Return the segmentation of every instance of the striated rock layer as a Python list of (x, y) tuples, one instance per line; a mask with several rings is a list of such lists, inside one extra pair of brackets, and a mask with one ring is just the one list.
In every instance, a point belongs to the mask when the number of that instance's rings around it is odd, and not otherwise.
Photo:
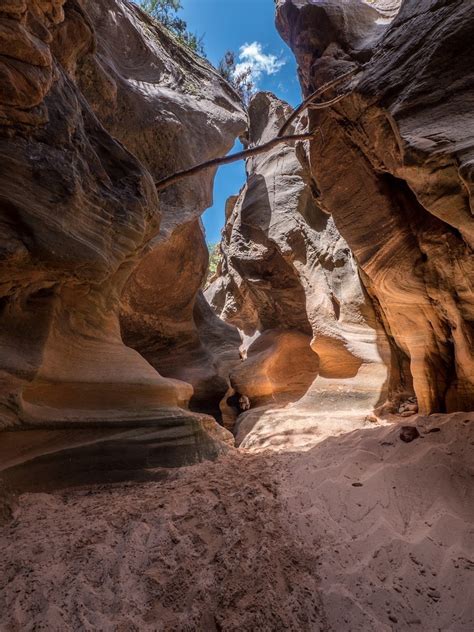
[[(362, 418), (387, 396), (386, 384), (390, 363), (390, 346), (359, 278), (357, 265), (346, 242), (339, 233), (331, 216), (327, 214), (316, 199), (317, 189), (306, 162), (304, 146), (283, 144), (270, 152), (247, 160), (247, 183), (237, 198), (230, 198), (227, 207), (227, 220), (221, 247), (223, 257), (218, 276), (205, 294), (222, 318), (238, 327), (242, 331), (244, 361), (231, 372), (231, 383), (234, 391), (248, 400), (249, 411), (239, 417), (237, 440), (244, 445), (276, 445), (282, 432), (287, 446), (288, 432), (298, 434), (304, 442), (307, 432), (313, 432), (317, 415), (330, 416), (342, 422), (349, 417)], [(249, 106), (250, 125), (249, 142), (256, 145), (273, 138), (292, 110), (289, 106), (269, 93), (258, 93)], [(290, 403), (294, 403), (280, 411), (275, 409)], [(296, 414), (301, 424), (294, 424)]]
[[(72, 427), (110, 427), (109, 434), (102, 429), (97, 461), (120, 458), (128, 441), (120, 427), (154, 427), (153, 435), (143, 440), (142, 464), (155, 463), (154, 452), (179, 446), (184, 460), (218, 453), (227, 434), (210, 419), (184, 410), (193, 394), (192, 384), (161, 376), (143, 356), (123, 343), (118, 312), (124, 316), (126, 342), (140, 342), (132, 326), (137, 312), (149, 331), (161, 335), (151, 314), (164, 322), (165, 336), (171, 339), (169, 315), (173, 308), (181, 314), (176, 318), (191, 346), (200, 347), (193, 319), (194, 300), (204, 276), (207, 256), (197, 216), (209, 202), (213, 173), (167, 192), (168, 197), (159, 201), (153, 180), (204, 156), (218, 155), (230, 147), (245, 121), (236, 96), (208, 65), (195, 57), (154, 24), (133, 4), (116, 0), (105, 2), (32, 0), (0, 6), (0, 154), (0, 428), (35, 428), (41, 435), (15, 433), (4, 442), (10, 446), (2, 456), (2, 467), (38, 457), (35, 438), (61, 461), (69, 446), (95, 443), (95, 433), (72, 436)], [(181, 257), (188, 258), (180, 287), (170, 285)], [(210, 352), (202, 348), (204, 372), (217, 374)], [(177, 352), (176, 363), (185, 364)], [(228, 387), (224, 380), (219, 393)]]
[[(97, 53), (83, 60), (79, 74), (80, 85), (103, 125), (139, 158), (156, 180), (174, 172), (226, 153), (246, 126), (246, 117), (237, 96), (208, 63), (179, 46), (170, 34), (132, 4), (108, 0), (100, 4), (89, 0), (82, 0), (97, 34)], [(212, 202), (214, 169), (184, 180), (160, 193), (161, 224), (159, 233), (153, 237), (128, 281), (121, 299), (121, 327), (125, 342), (138, 351), (163, 375), (185, 381), (193, 385), (191, 407), (214, 412), (227, 389), (227, 374), (217, 355), (201, 340), (194, 315), (196, 300), (207, 271), (208, 253), (199, 217)], [(222, 345), (236, 336), (229, 327)]]
[(470, 2), (425, 1), (375, 2), (312, 0), (277, 0), (277, 26), (297, 57), (301, 83), (306, 96), (331, 79), (354, 68), (360, 70), (347, 97), (326, 111), (309, 110), (309, 127), (321, 129), (310, 144), (310, 169), (320, 204), (328, 211), (357, 260), (366, 287), (396, 351), (397, 362), (406, 386), (411, 382), (422, 412), (468, 410), (474, 407), (474, 296), (471, 283), (474, 276), (473, 233), (474, 83), (472, 45), (474, 34), (474, 16)]

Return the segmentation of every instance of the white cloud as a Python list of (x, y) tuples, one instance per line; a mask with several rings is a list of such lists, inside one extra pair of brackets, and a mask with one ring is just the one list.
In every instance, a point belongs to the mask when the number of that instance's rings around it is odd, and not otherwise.
[(235, 75), (239, 75), (249, 70), (253, 81), (256, 86), (264, 74), (273, 75), (277, 73), (286, 64), (285, 60), (272, 54), (265, 54), (261, 43), (255, 41), (251, 44), (247, 43), (240, 47), (239, 52), (239, 62), (236, 66), (235, 71)]

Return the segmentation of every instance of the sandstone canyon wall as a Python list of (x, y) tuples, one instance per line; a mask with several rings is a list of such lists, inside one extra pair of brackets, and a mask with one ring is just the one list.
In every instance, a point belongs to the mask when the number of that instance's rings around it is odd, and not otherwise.
[[(246, 123), (237, 96), (206, 62), (194, 56), (132, 3), (110, 0), (98, 3), (90, 1), (3, 2), (0, 8), (0, 147), (1, 155), (0, 180), (0, 428), (30, 430), (26, 433), (8, 432), (2, 434), (2, 465), (80, 445), (100, 443), (96, 456), (100, 460), (111, 445), (111, 453), (142, 444), (149, 460), (173, 463), (174, 448), (185, 460), (216, 453), (227, 434), (210, 418), (184, 410), (193, 394), (192, 381), (198, 383), (219, 372), (214, 356), (201, 344), (193, 318), (194, 303), (206, 271), (207, 255), (198, 216), (211, 201), (213, 172), (170, 189), (159, 199), (153, 182), (176, 169), (228, 151)], [(187, 382), (163, 377), (156, 369), (155, 348), (172, 346), (182, 333), (181, 347), (194, 349), (203, 367), (193, 381), (186, 372), (179, 347), (175, 353), (176, 365)], [(176, 369), (167, 367), (164, 352), (166, 375), (175, 375)], [(223, 379), (218, 393), (228, 388)], [(25, 455), (10, 457), (17, 449)]]
[[(157, 181), (172, 173), (226, 153), (232, 146), (236, 137), (245, 130), (247, 121), (238, 97), (209, 64), (178, 44), (170, 33), (132, 5), (109, 0), (99, 3), (82, 0), (96, 32), (97, 52), (83, 60), (79, 74), (80, 86), (101, 122), (109, 132), (135, 154)], [(195, 302), (207, 272), (208, 252), (199, 218), (211, 202), (215, 168), (185, 180), (160, 192), (161, 225), (159, 233), (151, 240), (127, 284), (121, 300), (121, 324), (125, 343), (139, 351), (163, 376), (180, 379), (193, 385), (192, 407), (202, 408), (219, 401), (227, 389), (227, 376), (217, 357), (200, 338), (193, 313), (200, 308)], [(229, 326), (222, 342), (226, 344), (237, 335)]]
[(332, 2), (325, 0), (277, 0), (277, 26), (298, 60), (300, 81), (306, 96), (341, 73), (358, 70), (348, 95), (328, 110), (309, 110), (309, 126), (320, 131), (310, 143), (310, 167), (319, 203), (329, 212), (356, 259), (363, 281), (396, 351), (397, 361), (406, 384), (411, 378), (421, 412), (468, 410), (474, 407), (474, 319), (473, 198), (474, 130), (472, 114), (474, 103), (472, 52), (474, 17), (471, 2), (397, 1), (366, 2), (355, 0)]
[[(239, 416), (236, 431), (238, 443), (252, 447), (288, 442), (288, 434), (302, 435), (293, 441), (307, 443), (309, 434), (318, 433), (318, 412), (329, 416), (328, 424), (357, 417), (375, 421), (371, 409), (380, 414), (471, 410), (474, 405), (474, 279), (472, 193), (474, 76), (471, 47), (474, 19), (467, 3), (366, 1), (282, 0), (277, 1), (277, 27), (296, 55), (304, 96), (308, 96), (324, 84), (352, 70), (355, 76), (320, 99), (327, 100), (346, 92), (344, 99), (325, 109), (308, 108), (289, 132), (315, 130), (314, 139), (295, 148), (285, 145), (247, 161), (247, 183), (239, 195), (228, 199), (221, 265), (217, 277), (205, 294), (218, 314), (241, 330), (243, 362), (231, 371), (231, 384), (247, 411)], [(249, 106), (249, 144), (256, 145), (276, 136), (292, 109), (269, 93), (257, 94)]]
[[(80, 85), (103, 125), (139, 158), (156, 180), (174, 172), (227, 153), (237, 136), (245, 130), (247, 120), (237, 96), (208, 63), (177, 44), (171, 35), (133, 6), (110, 0), (101, 3), (83, 2), (97, 36), (97, 54), (85, 58), (80, 75)], [(203, 211), (211, 204), (215, 169), (185, 180), (160, 192), (161, 225), (159, 233), (151, 240), (126, 286), (121, 303), (121, 324), (125, 342), (138, 351), (164, 376), (182, 379), (193, 386), (192, 407), (205, 407), (214, 401), (216, 406), (227, 389), (227, 375), (218, 358), (200, 338), (193, 314), (199, 307), (195, 302), (207, 272), (208, 253), (199, 219)], [(229, 326), (222, 341), (224, 346), (236, 335)]]
[[(217, 277), (205, 294), (221, 318), (239, 327), (243, 341), (241, 352), (245, 360), (232, 370), (230, 378), (234, 391), (249, 400), (250, 410), (238, 416), (237, 441), (245, 446), (277, 445), (282, 440), (288, 445), (288, 433), (294, 433), (296, 443), (309, 443), (307, 434), (316, 432), (319, 416), (344, 425), (350, 419), (364, 417), (387, 397), (387, 383), (391, 354), (387, 338), (359, 278), (357, 265), (346, 242), (339, 233), (332, 217), (319, 205), (315, 192), (315, 184), (306, 161), (304, 144), (283, 144), (266, 154), (247, 160), (247, 182), (240, 195), (229, 200), (226, 211), (227, 219), (221, 246), (222, 260)], [(251, 102), (249, 109), (249, 142), (252, 146), (273, 139), (293, 109), (270, 93), (258, 93)]]
[[(472, 70), (470, 48), (474, 21), (466, 3), (376, 1), (277, 0), (277, 26), (297, 57), (301, 82), (305, 95), (348, 70), (356, 71), (343, 100), (326, 110), (312, 110), (295, 124), (294, 130), (315, 129), (312, 142), (281, 146), (247, 161), (247, 182), (240, 194), (228, 201), (220, 272), (205, 294), (224, 323), (212, 315), (201, 291), (208, 257), (199, 216), (212, 200), (213, 169), (157, 192), (154, 182), (169, 174), (227, 152), (248, 123), (237, 95), (208, 63), (192, 54), (130, 1), (115, 0), (34, 1), (2, 4), (0, 38), (1, 235), (0, 304), (0, 427), (30, 432), (6, 432), (2, 441), (5, 462), (14, 445), (48, 445), (52, 436), (62, 452), (72, 443), (112, 444), (114, 454), (131, 441), (142, 446), (146, 434), (154, 464), (176, 449), (190, 459), (216, 454), (230, 435), (201, 412), (211, 412), (231, 426), (237, 413), (251, 406), (238, 420), (236, 440), (244, 445), (275, 445), (300, 425), (298, 442), (304, 444), (322, 419), (337, 426), (416, 397), (421, 413), (472, 409), (474, 394), (472, 259)], [(256, 95), (249, 106), (248, 144), (259, 144), (276, 135), (291, 108), (267, 92)]]

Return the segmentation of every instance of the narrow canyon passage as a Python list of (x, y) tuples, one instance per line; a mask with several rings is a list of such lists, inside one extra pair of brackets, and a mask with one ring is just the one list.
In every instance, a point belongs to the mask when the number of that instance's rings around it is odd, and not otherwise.
[[(267, 0), (251, 8), (239, 52), (228, 51), (220, 64), (203, 56), (202, 43), (181, 18), (192, 7), (127, 0), (28, 0), (0, 5), (0, 631), (247, 631), (471, 632), (474, 628), (474, 222), (473, 218), (474, 110), (474, 16), (470, 0)], [(223, 10), (235, 31), (249, 7), (245, 0), (207, 1), (199, 10), (218, 21)], [(254, 33), (271, 32), (290, 48), (279, 56), (252, 39)], [(229, 162), (240, 167), (219, 180), (216, 168)], [(207, 208), (221, 213), (222, 226), (213, 225), (210, 232)]]

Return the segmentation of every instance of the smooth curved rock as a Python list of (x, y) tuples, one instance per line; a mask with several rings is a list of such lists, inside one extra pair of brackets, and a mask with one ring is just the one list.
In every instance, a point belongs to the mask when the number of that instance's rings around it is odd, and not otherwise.
[[(231, 384), (236, 392), (249, 398), (252, 409), (239, 417), (238, 441), (246, 434), (240, 429), (250, 425), (243, 420), (264, 414), (263, 407), (270, 407), (272, 420), (266, 428), (273, 436), (289, 411), (276, 409), (293, 401), (295, 409), (302, 406), (302, 415), (310, 426), (316, 414), (356, 415), (362, 418), (387, 397), (386, 383), (391, 361), (389, 344), (359, 279), (357, 266), (345, 241), (338, 232), (333, 220), (315, 200), (317, 192), (306, 163), (304, 145), (296, 147), (283, 144), (270, 153), (247, 160), (247, 183), (238, 197), (230, 199), (226, 212), (228, 216), (221, 248), (223, 256), (216, 279), (206, 291), (208, 300), (221, 317), (241, 329), (243, 341), (241, 351), (244, 361), (231, 372)], [(258, 93), (251, 102), (249, 109), (250, 124), (249, 143), (256, 144), (273, 138), (291, 111), (290, 107), (270, 93)], [(333, 395), (337, 392), (341, 393), (336, 408)]]
[(303, 396), (309, 388), (318, 372), (319, 364), (319, 358), (311, 349), (309, 336), (293, 330), (272, 330), (263, 331), (248, 348), (246, 360), (231, 373), (231, 383), (237, 393), (245, 395), (253, 407), (262, 405), (269, 402), (278, 402), (285, 403), (289, 400)]
[[(99, 3), (92, 0), (82, 0), (97, 35), (97, 53), (86, 57), (78, 69), (80, 86), (105, 127), (141, 160), (156, 180), (209, 159), (226, 154), (234, 144), (235, 138), (245, 130), (247, 119), (237, 95), (209, 63), (176, 43), (173, 36), (132, 3), (109, 0)], [(121, 309), (121, 327), (125, 342), (138, 351), (163, 375), (189, 382), (194, 390), (190, 407), (207, 412), (219, 412), (218, 403), (228, 388), (227, 376), (220, 366), (218, 358), (201, 340), (193, 315), (196, 298), (207, 274), (208, 253), (199, 216), (211, 205), (215, 168), (183, 181), (160, 192), (161, 223), (159, 232), (148, 244), (125, 288)]]
[[(302, 85), (307, 95), (332, 78), (359, 65), (362, 71), (352, 83), (353, 92), (329, 110), (309, 112), (309, 125), (323, 131), (310, 146), (311, 170), (322, 204), (326, 208), (357, 259), (365, 286), (373, 299), (389, 335), (398, 350), (396, 356), (408, 383), (411, 376), (421, 412), (468, 410), (474, 406), (474, 296), (468, 280), (473, 278), (472, 166), (474, 155), (472, 40), (474, 36), (474, 19), (469, 3), (404, 1), (396, 17), (381, 14), (373, 24), (360, 17), (374, 11), (356, 1), (335, 3), (324, 0), (279, 0), (277, 4), (277, 26), (298, 60)], [(370, 46), (361, 53), (360, 40), (366, 32)], [(347, 18), (341, 22), (334, 19), (342, 10)]]
[[(0, 127), (0, 255), (2, 263), (0, 271), (0, 427), (53, 429), (68, 437), (71, 428), (124, 428), (155, 427), (155, 441), (165, 441), (172, 457), (174, 426), (177, 446), (182, 432), (192, 437), (185, 461), (196, 457), (196, 443), (214, 445), (216, 454), (222, 443), (209, 435), (211, 419), (182, 410), (194, 393), (191, 384), (163, 377), (138, 353), (123, 344), (119, 321), (120, 299), (128, 279), (159, 233), (160, 207), (149, 166), (127, 137), (118, 142), (96, 117), (99, 107), (86, 88), (87, 69), (99, 58), (95, 29), (86, 11), (88, 3), (68, 2), (64, 9), (61, 0), (48, 2), (31, 1), (3, 6), (0, 33), (0, 69), (2, 80)], [(122, 93), (109, 81), (95, 84), (105, 101), (114, 96), (126, 112)], [(112, 6), (139, 18), (143, 16), (135, 6), (117, 2)], [(176, 57), (194, 59), (176, 43)], [(94, 7), (110, 17), (103, 2)], [(127, 126), (132, 122), (117, 115), (115, 120)], [(145, 92), (138, 91), (139, 99), (145, 101)], [(222, 81), (216, 79), (215, 83), (222, 89)], [(241, 127), (241, 111), (236, 116)], [(231, 130), (224, 141), (230, 143)], [(21, 432), (15, 440), (23, 441)]]

